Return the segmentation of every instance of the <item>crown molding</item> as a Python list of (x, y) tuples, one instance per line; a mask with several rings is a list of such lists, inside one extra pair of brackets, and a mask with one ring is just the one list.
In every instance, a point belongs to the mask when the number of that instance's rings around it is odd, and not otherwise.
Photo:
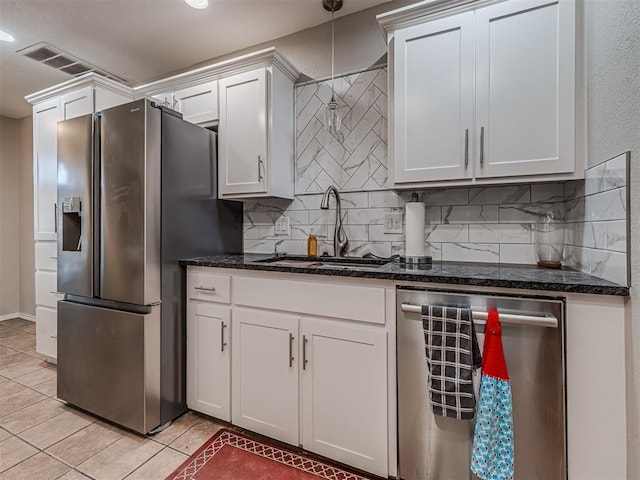
[(89, 72), (80, 76), (76, 77), (64, 82), (26, 96), (25, 100), (32, 104), (36, 104), (54, 97), (57, 97), (86, 86), (97, 86), (115, 93), (131, 97), (132, 95), (132, 89), (125, 85), (102, 76), (93, 72)]
[(165, 92), (173, 89), (177, 86), (185, 88), (231, 75), (241, 73), (262, 67), (274, 66), (284, 73), (294, 84), (301, 73), (291, 62), (273, 47), (265, 49), (191, 70), (156, 81), (136, 86), (133, 90), (136, 98)]
[(447, 15), (477, 8), (488, 3), (498, 3), (491, 0), (424, 0), (417, 3), (403, 7), (384, 13), (379, 14), (375, 17), (383, 31), (388, 35), (399, 29), (423, 23), (435, 17), (440, 13), (446, 12)]

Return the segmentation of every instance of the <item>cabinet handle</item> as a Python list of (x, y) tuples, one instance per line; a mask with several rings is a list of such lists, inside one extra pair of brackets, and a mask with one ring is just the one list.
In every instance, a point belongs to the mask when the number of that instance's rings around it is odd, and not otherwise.
[(480, 165), (484, 165), (484, 127), (481, 127), (480, 136)]
[(228, 344), (224, 341), (225, 335), (224, 336), (226, 326), (224, 322), (221, 322), (221, 352), (224, 352), (224, 347)]
[(290, 369), (293, 365), (294, 360), (293, 351), (293, 346), (294, 338), (293, 334), (289, 333), (289, 367)]
[(306, 366), (308, 362), (307, 358), (306, 357), (306, 347), (308, 340), (306, 336), (304, 334), (303, 336), (303, 362), (302, 360), (303, 366), (303, 370), (306, 370)]
[(57, 260), (57, 256), (50, 256), (49, 258), (53, 260)]
[(264, 163), (259, 154), (258, 156), (258, 180), (261, 181), (264, 179), (262, 172), (264, 167)]
[(57, 233), (57, 204), (55, 201), (53, 205), (54, 207), (54, 233)]
[(57, 295), (65, 295), (65, 293), (64, 292), (54, 291), (50, 291), (50, 294)]
[(50, 335), (50, 338), (55, 339), (57, 339), (57, 335)]
[(207, 287), (201, 286), (197, 286), (193, 288), (195, 289), (195, 290), (211, 292), (216, 292), (216, 288), (214, 287)]
[(465, 160), (464, 164), (466, 169), (468, 167), (469, 159), (468, 155), (469, 151), (468, 147), (469, 145), (469, 129), (465, 129), (465, 145), (464, 150)]

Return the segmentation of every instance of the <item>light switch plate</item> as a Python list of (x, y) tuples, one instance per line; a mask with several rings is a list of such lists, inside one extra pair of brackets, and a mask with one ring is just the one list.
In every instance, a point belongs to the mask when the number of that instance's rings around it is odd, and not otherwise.
[(389, 213), (385, 213), (384, 218), (384, 228), (383, 232), (391, 234), (403, 234), (403, 216), (402, 211), (399, 212), (393, 211)]
[(290, 235), (289, 217), (285, 215), (282, 215), (275, 223), (275, 235)]

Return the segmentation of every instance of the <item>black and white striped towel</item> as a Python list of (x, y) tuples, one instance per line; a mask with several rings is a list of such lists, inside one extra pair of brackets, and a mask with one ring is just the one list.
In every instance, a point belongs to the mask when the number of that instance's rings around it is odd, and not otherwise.
[(422, 317), (425, 341), (426, 356), (429, 373), (428, 385), (430, 401), (434, 414), (457, 419), (474, 419), (476, 404), (473, 385), (473, 371), (481, 365), (481, 356), (474, 328), (470, 309), (444, 306), (422, 306)]

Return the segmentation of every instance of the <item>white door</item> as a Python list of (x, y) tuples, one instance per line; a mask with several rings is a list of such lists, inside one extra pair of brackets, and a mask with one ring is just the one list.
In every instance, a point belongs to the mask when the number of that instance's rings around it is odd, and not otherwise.
[(219, 80), (220, 105), (219, 144), (219, 189), (221, 194), (237, 194), (266, 192), (266, 173), (268, 171), (267, 144), (267, 81), (266, 68), (255, 70)]
[(189, 300), (187, 307), (187, 406), (191, 409), (227, 421), (231, 421), (231, 361), (230, 307), (204, 302)]
[(62, 96), (60, 101), (62, 112), (62, 118), (66, 120), (80, 116), (94, 113), (94, 94), (93, 87), (89, 86), (72, 93)]
[(34, 197), (34, 232), (35, 240), (56, 240), (57, 161), (57, 122), (62, 119), (59, 99), (56, 98), (34, 106)]
[(476, 10), (476, 138), (478, 177), (491, 177), (574, 172), (574, 133), (575, 17), (575, 5), (573, 1), (523, 0), (516, 2), (505, 2)]
[(299, 410), (297, 341), (298, 333), (298, 317), (289, 314), (243, 308), (233, 308), (232, 351), (232, 423), (239, 426), (281, 441), (298, 446)]
[(218, 81), (212, 81), (204, 84), (191, 87), (176, 91), (173, 95), (173, 100), (175, 103), (175, 109), (183, 114), (183, 119), (192, 123), (199, 124), (212, 122), (218, 119)]
[(393, 141), (394, 183), (400, 183), (472, 178), (473, 174), (472, 158), (473, 132), (474, 20), (472, 11), (396, 31), (394, 39), (394, 130)]
[(387, 356), (386, 332), (381, 329), (345, 325), (331, 320), (303, 318), (301, 320), (303, 369), (301, 373), (302, 391), (302, 445), (306, 449), (386, 478), (388, 473)]

